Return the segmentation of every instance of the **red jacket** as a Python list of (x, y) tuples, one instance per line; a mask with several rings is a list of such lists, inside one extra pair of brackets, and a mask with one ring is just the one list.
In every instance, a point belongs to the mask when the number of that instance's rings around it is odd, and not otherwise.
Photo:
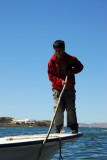
[(62, 80), (65, 80), (66, 74), (67, 76), (67, 73), (68, 69), (71, 73), (68, 79), (68, 83), (67, 84), (66, 89), (68, 89), (75, 85), (75, 75), (73, 74), (76, 74), (82, 71), (83, 67), (83, 66), (79, 60), (75, 57), (67, 54), (68, 53), (64, 53), (63, 59), (60, 61), (58, 61), (55, 54), (53, 54), (53, 55), (49, 61), (48, 66), (48, 75), (49, 79), (52, 83), (52, 87), (59, 90), (62, 90), (63, 86), (62, 85)]

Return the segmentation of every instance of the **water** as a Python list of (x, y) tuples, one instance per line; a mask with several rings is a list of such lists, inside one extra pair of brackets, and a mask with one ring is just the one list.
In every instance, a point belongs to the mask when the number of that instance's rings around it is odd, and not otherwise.
[[(90, 159), (103, 160), (107, 160), (107, 129), (100, 128), (80, 128), (79, 131), (82, 132), (83, 132), (84, 136), (79, 139), (72, 142), (66, 143), (62, 148), (62, 154), (63, 160), (73, 160)], [(0, 127), (0, 137), (8, 136), (13, 135), (27, 135), (40, 134), (47, 133), (48, 129), (48, 127)], [(58, 160), (59, 158), (59, 151), (58, 153), (54, 155), (54, 157), (50, 160)], [(69, 130), (68, 128), (64, 128), (66, 132), (69, 132)], [(52, 132), (53, 134), (53, 129)]]

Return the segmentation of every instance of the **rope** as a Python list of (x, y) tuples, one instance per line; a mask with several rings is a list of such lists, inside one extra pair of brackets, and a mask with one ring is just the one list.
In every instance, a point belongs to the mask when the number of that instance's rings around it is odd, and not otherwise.
[(60, 100), (64, 91), (66, 87), (67, 78), (68, 78), (66, 75), (65, 82), (65, 83), (59, 97), (58, 101), (54, 115), (49, 128), (47, 135), (42, 144), (39, 150), (39, 152), (37, 156), (36, 160), (40, 160), (40, 157), (42, 153), (43, 148), (45, 145), (46, 141), (48, 138), (53, 125), (53, 123), (55, 119), (57, 111), (59, 106)]
[(61, 151), (61, 140), (59, 136), (59, 143), (60, 153), (59, 160), (61, 160), (62, 159), (63, 160), (63, 156), (62, 158)]

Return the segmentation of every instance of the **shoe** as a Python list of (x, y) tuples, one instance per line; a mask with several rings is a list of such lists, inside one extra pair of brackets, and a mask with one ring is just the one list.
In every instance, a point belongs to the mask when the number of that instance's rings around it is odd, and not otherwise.
[(71, 130), (72, 134), (77, 134), (79, 132), (76, 130)]
[(55, 128), (54, 133), (60, 133), (60, 129), (56, 129)]
[(62, 129), (60, 133), (65, 133), (65, 132), (64, 128), (63, 131)]
[(76, 124), (74, 124), (70, 126), (70, 131), (71, 129), (72, 134), (77, 134), (78, 132), (78, 123)]

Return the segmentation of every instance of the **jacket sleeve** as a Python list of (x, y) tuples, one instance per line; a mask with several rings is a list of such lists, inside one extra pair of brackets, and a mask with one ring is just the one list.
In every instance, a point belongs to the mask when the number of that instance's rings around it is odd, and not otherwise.
[(54, 67), (52, 64), (52, 62), (49, 62), (48, 65), (48, 74), (49, 80), (53, 83), (57, 85), (62, 85), (62, 79), (58, 78), (55, 74)]
[(72, 74), (76, 74), (82, 71), (83, 69), (83, 65), (82, 64), (76, 57), (72, 56), (71, 57), (69, 62), (69, 66), (68, 69), (69, 67), (72, 71)]

